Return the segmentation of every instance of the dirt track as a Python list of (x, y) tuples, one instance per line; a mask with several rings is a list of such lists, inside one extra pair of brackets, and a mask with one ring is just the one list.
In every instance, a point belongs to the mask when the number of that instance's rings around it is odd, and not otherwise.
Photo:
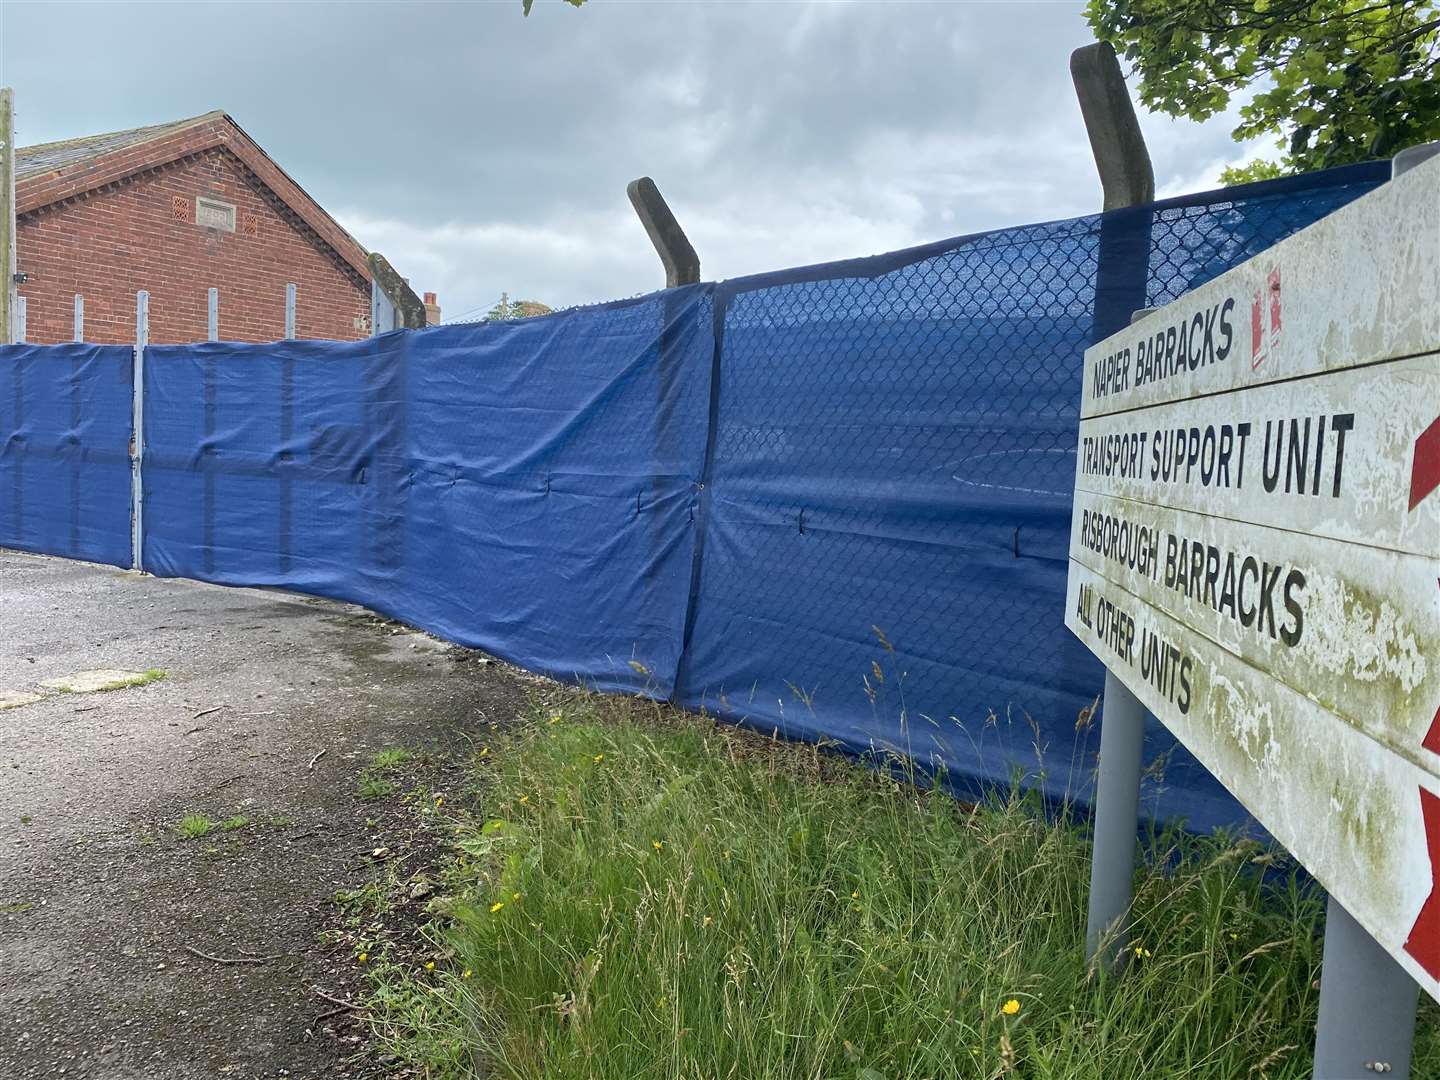
[[(35, 692), (44, 680), (95, 668), (162, 669), (167, 677), (148, 685), (100, 693), (55, 693), (0, 714), (0, 1077), (146, 1080), (385, 1075), (345, 1017), (314, 1023), (330, 1007), (313, 988), (346, 998), (359, 978), (352, 958), (317, 939), (336, 920), (329, 898), (373, 875), (365, 854), (377, 845), (395, 844), (408, 813), (354, 796), (357, 773), (374, 750), (395, 746), (433, 748), (459, 756), (482, 724), (510, 722), (527, 693), (523, 676), (353, 608), (309, 598), (138, 576), (109, 568), (0, 551), (0, 692)], [(188, 812), (249, 818), (245, 827), (195, 840), (180, 839), (172, 826)], [(261, 963), (222, 964), (187, 953), (186, 946), (220, 958), (274, 957)]]

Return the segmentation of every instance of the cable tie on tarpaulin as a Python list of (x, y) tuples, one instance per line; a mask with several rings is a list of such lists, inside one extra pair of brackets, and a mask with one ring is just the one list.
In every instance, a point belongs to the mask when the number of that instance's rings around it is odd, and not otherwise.
[(805, 514), (805, 508), (801, 507), (798, 513), (798, 530), (800, 535), (805, 535), (805, 528), (804, 524)]
[(1019, 538), (1021, 527), (1017, 525), (1014, 530), (1012, 541), (1013, 558), (1020, 558)]

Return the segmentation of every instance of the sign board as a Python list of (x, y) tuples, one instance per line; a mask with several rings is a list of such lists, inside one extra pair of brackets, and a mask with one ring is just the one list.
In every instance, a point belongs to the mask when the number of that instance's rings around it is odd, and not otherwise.
[(1440, 1000), (1440, 159), (1435, 157), (1086, 351), (1065, 623), (1432, 996)]

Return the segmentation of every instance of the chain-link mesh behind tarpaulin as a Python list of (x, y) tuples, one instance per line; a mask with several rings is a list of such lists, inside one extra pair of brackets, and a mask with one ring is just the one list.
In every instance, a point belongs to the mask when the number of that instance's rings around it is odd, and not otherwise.
[[(1103, 669), (1062, 625), (1083, 349), (1127, 323), (1134, 308), (1168, 302), (1370, 189), (1388, 174), (1383, 163), (1190, 197), (1111, 214), (1005, 230), (888, 256), (721, 283), (715, 299), (722, 329), (692, 623), (680, 687), (682, 701), (794, 737), (833, 740), (854, 751), (895, 747), (946, 773), (961, 792), (1039, 772), (1048, 796), (1086, 802), (1099, 729), (1083, 720), (1103, 681)], [(1146, 760), (1167, 756), (1164, 772), (1147, 786), (1149, 812), (1205, 826), (1238, 821), (1244, 812), (1153, 720)]]
[[(146, 368), (145, 567), (152, 572), (340, 596), (558, 677), (674, 699), (802, 738), (912, 750), (963, 792), (1043, 767), (1047, 794), (1085, 802), (1098, 731), (1076, 723), (1103, 683), (1100, 667), (1062, 625), (1082, 350), (1127, 322), (1133, 308), (1168, 302), (1384, 181), (1389, 165), (1380, 163), (1205, 194), (1076, 220), (1009, 229), (884, 256), (682, 289), (532, 320), (392, 333), (365, 341), (168, 346), (149, 349)], [(124, 564), (129, 556), (130, 350), (68, 345), (0, 347), (0, 545)], [(1244, 812), (1184, 753), (1174, 753), (1146, 811), (1204, 826), (1241, 820)], [(1149, 736), (1151, 760), (1174, 747), (1158, 727)]]

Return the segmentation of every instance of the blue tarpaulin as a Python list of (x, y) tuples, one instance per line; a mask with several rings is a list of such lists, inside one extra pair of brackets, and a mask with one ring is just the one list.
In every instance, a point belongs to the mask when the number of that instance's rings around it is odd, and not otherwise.
[[(1387, 162), (1175, 199), (1109, 214), (991, 232), (883, 256), (679, 289), (530, 320), (389, 333), (365, 341), (157, 346), (145, 350), (144, 569), (233, 585), (274, 585), (353, 601), (539, 671), (606, 689), (643, 692), (799, 738), (831, 740), (852, 751), (899, 749), (969, 792), (1017, 774), (1083, 806), (1098, 733), (1087, 720), (1103, 671), (1062, 625), (1082, 350), (1125, 324), (1134, 308), (1170, 301), (1384, 181)], [(0, 545), (123, 564), (129, 561), (130, 350), (78, 345), (0, 349)], [(1243, 820), (1243, 810), (1157, 725), (1149, 749), (1165, 763), (1148, 784), (1148, 813), (1205, 827)]]

